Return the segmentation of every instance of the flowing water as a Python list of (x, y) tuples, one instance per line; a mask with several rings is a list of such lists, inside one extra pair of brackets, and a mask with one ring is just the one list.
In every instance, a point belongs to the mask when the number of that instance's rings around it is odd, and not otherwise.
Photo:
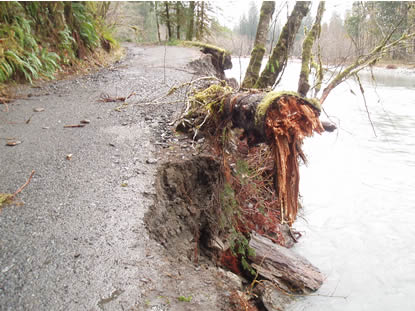
[[(372, 81), (370, 73), (362, 74), (361, 78), (374, 129), (369, 122), (363, 99), (357, 84), (352, 81), (339, 86), (330, 94), (324, 105), (326, 112), (339, 127), (337, 131), (307, 138), (303, 147), (309, 159), (308, 166), (302, 166), (300, 190), (304, 207), (294, 227), (303, 233), (303, 237), (295, 247), (296, 251), (306, 257), (324, 273), (326, 280), (322, 287), (315, 295), (300, 298), (287, 309), (291, 311), (314, 311), (415, 310), (415, 111), (415, 72), (379, 69), (375, 71), (376, 85)], [(300, 67), (300, 63), (290, 63), (278, 89), (296, 90)], [(234, 77), (239, 81), (239, 68), (244, 72), (248, 59), (235, 59), (234, 69), (227, 72), (228, 77)]]

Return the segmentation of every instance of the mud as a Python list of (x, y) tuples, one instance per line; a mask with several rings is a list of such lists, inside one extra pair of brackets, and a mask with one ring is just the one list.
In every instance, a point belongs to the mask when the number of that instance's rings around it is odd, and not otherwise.
[(217, 232), (218, 228), (217, 210), (218, 206), (215, 200), (215, 194), (220, 177), (220, 164), (210, 156), (198, 156), (188, 160), (177, 162), (167, 162), (158, 169), (156, 180), (156, 201), (145, 216), (145, 221), (151, 236), (161, 243), (174, 258), (184, 256), (191, 261), (198, 261), (199, 248), (203, 248), (205, 243)]

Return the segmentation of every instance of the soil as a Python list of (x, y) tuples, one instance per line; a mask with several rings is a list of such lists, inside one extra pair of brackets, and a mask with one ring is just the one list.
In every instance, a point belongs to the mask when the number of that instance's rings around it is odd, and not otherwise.
[[(32, 170), (36, 172), (31, 182), (18, 197), (23, 204), (5, 206), (0, 211), (0, 310), (230, 310), (230, 298), (241, 285), (237, 277), (202, 260), (196, 261), (193, 252), (195, 243), (201, 241), (200, 233), (209, 232), (209, 221), (204, 210), (210, 208), (214, 184), (220, 178), (217, 161), (201, 154), (198, 145), (194, 146), (186, 139), (174, 135), (169, 124), (180, 112), (182, 103), (180, 94), (166, 99), (165, 95), (171, 87), (196, 78), (198, 74), (188, 63), (202, 56), (197, 49), (159, 46), (142, 47), (127, 45), (127, 56), (123, 61), (89, 75), (19, 87), (16, 93), (20, 99), (8, 105), (8, 112), (0, 105), (0, 192), (14, 192), (27, 178)], [(131, 95), (126, 102), (101, 102), (102, 98), (126, 97)], [(87, 118), (91, 123), (79, 128), (64, 128)], [(12, 147), (5, 145), (9, 138), (17, 139), (22, 143)], [(35, 113), (36, 108), (45, 109)]]

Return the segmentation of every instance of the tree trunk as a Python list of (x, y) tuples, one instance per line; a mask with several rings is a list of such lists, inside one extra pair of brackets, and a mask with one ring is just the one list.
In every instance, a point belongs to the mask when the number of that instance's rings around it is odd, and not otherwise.
[(288, 59), (289, 53), (293, 45), (295, 37), (301, 24), (302, 19), (307, 15), (310, 9), (311, 1), (297, 1), (291, 14), (288, 18), (287, 22), (283, 28), (278, 41), (266, 66), (260, 77), (255, 84), (254, 88), (265, 88), (269, 86), (273, 86), (286, 64)]
[(201, 3), (202, 2), (198, 1), (196, 3), (196, 36), (196, 40), (199, 41), (200, 41), (201, 37), (200, 36), (200, 26), (201, 8)]
[(199, 32), (199, 39), (201, 40), (203, 39), (204, 31), (205, 16), (204, 5), (205, 5), (203, 0), (202, 2), (201, 0), (200, 15)]
[(159, 21), (158, 16), (158, 2), (156, 1), (154, 1), (155, 9), (155, 17), (157, 29), (158, 41), (161, 42), (160, 31)]
[(263, 57), (265, 53), (265, 47), (267, 39), (268, 32), (268, 28), (273, 14), (275, 9), (275, 1), (265, 1), (262, 3), (260, 17), (253, 49), (251, 53), (250, 62), (248, 67), (246, 73), (242, 86), (244, 88), (252, 88), (257, 80), (258, 79)]
[(320, 36), (321, 28), (321, 20), (324, 12), (325, 6), (325, 1), (320, 1), (317, 12), (316, 19), (311, 29), (307, 34), (303, 42), (302, 49), (303, 47), (302, 56), (302, 63), (299, 81), (298, 86), (298, 93), (302, 96), (306, 96), (310, 88), (309, 81), (310, 67), (312, 59), (312, 48), (316, 38)]
[(196, 2), (192, 1), (190, 3), (189, 9), (188, 22), (188, 26), (186, 36), (186, 40), (191, 41), (192, 41), (193, 37), (194, 23), (195, 3)]
[(253, 233), (248, 246), (255, 251), (255, 255), (249, 257), (253, 262), (252, 267), (256, 269), (259, 275), (271, 281), (284, 291), (300, 294), (306, 294), (318, 290), (321, 286), (324, 279), (322, 273), (306, 259), (293, 251), (283, 247), (260, 235)]
[(181, 18), (180, 14), (181, 14), (180, 6), (180, 2), (178, 0), (176, 3), (176, 36), (179, 41), (180, 39), (180, 34)]
[(165, 6), (166, 22), (166, 23), (168, 30), (168, 40), (170, 41), (172, 38), (172, 34), (170, 18), (169, 10), (169, 6), (168, 1), (166, 1), (164, 2)]

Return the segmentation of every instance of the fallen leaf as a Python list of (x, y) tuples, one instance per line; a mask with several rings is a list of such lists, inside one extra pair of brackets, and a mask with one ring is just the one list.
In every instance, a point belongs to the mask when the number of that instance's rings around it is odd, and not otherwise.
[(36, 112), (42, 112), (46, 109), (41, 107), (40, 107), (38, 108), (34, 108), (33, 111)]
[(15, 141), (10, 141), (6, 142), (6, 145), (9, 146), (15, 146), (22, 143), (22, 142), (17, 140)]
[(68, 154), (66, 157), (67, 160), (71, 160), (73, 155), (74, 154)]

